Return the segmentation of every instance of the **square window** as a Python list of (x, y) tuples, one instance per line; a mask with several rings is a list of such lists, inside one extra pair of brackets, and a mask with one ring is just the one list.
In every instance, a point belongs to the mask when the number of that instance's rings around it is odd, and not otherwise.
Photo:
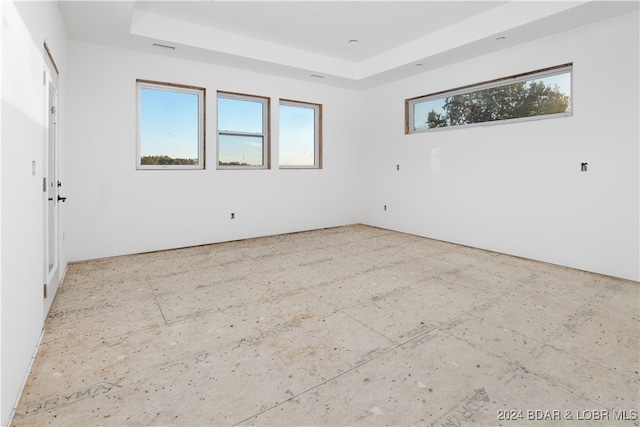
[(266, 169), (270, 167), (268, 130), (269, 116), (269, 98), (222, 92), (218, 92), (218, 142), (217, 163), (219, 169), (243, 169), (247, 168)]
[(204, 150), (205, 140), (204, 131), (205, 109), (205, 89), (174, 84), (137, 80), (137, 169), (204, 169)]
[(279, 113), (279, 162), (280, 168), (321, 168), (322, 163), (321, 154), (321, 105), (281, 99)]

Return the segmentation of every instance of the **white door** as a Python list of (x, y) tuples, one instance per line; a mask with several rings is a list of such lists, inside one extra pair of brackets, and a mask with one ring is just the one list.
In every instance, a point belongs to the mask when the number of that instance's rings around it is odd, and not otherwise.
[(61, 184), (58, 179), (58, 119), (59, 115), (58, 106), (58, 73), (46, 54), (47, 68), (44, 73), (45, 79), (45, 93), (47, 109), (45, 113), (44, 157), (43, 161), (44, 167), (43, 188), (44, 210), (44, 289), (43, 293), (44, 299), (44, 308), (45, 318), (48, 313), (60, 281), (59, 254), (59, 207), (60, 203), (59, 190)]

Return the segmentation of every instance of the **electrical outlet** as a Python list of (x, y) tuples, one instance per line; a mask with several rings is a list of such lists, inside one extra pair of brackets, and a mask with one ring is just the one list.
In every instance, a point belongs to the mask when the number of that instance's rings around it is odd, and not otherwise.
[(384, 211), (388, 210), (387, 209), (387, 205), (384, 205)]
[(230, 219), (235, 219), (235, 213), (231, 213), (231, 215)]
[(400, 164), (396, 165), (396, 170), (399, 171), (400, 169), (400, 165), (398, 165)]
[(586, 172), (587, 171), (588, 163), (584, 162), (582, 163), (581, 164), (581, 170), (582, 172)]

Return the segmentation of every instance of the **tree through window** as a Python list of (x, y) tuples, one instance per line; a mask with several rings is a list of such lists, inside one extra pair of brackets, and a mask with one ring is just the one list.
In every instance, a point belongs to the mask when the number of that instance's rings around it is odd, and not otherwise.
[(406, 133), (424, 132), (432, 129), (518, 119), (523, 120), (545, 116), (571, 115), (571, 64), (497, 80), (481, 84), (406, 100), (407, 108)]

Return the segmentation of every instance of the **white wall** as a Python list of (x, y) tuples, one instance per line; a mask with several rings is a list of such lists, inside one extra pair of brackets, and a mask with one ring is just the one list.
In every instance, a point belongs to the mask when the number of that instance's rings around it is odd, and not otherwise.
[[(69, 257), (73, 261), (231, 240), (349, 224), (359, 222), (358, 167), (359, 93), (310, 83), (156, 55), (140, 53), (81, 42), (69, 41), (69, 78), (68, 96), (74, 101), (67, 111), (70, 124), (66, 133), (67, 206), (69, 215), (66, 240)], [(206, 87), (206, 170), (197, 171), (155, 170), (136, 170), (136, 78)], [(216, 170), (216, 94), (218, 90), (237, 92), (272, 97), (272, 170)], [(278, 97), (323, 104), (323, 170), (278, 170), (277, 165), (277, 116)], [(229, 219), (232, 211), (237, 219)]]
[[(370, 147), (365, 161), (369, 182), (364, 202), (363, 223), (585, 270), (636, 280), (640, 280), (639, 227), (639, 61), (638, 12), (629, 14), (426, 73), (370, 90), (364, 94), (366, 138)], [(412, 97), (573, 61), (573, 117), (404, 135), (404, 99)], [(580, 172), (581, 162), (588, 162), (588, 172)]]
[[(61, 90), (64, 94), (64, 81), (66, 46), (66, 35), (56, 2), (13, 2), (2, 1), (2, 101), (1, 192), (2, 196), (1, 217), (1, 335), (2, 339), (1, 358), (1, 389), (0, 408), (2, 425), (7, 424), (27, 375), (30, 362), (40, 338), (44, 320), (43, 293), (43, 195), (42, 191), (44, 126), (46, 108), (43, 81), (43, 72), (45, 68), (43, 43), (46, 41), (61, 72)], [(63, 272), (66, 264), (63, 252), (61, 265)], [(32, 161), (36, 161), (36, 172), (32, 173)], [(61, 95), (60, 102), (64, 106), (64, 95)]]

